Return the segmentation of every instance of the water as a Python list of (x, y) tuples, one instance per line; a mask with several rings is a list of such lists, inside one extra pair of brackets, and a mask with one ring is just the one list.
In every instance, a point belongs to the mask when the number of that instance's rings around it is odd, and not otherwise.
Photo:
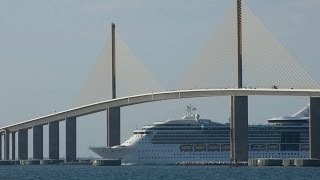
[(118, 179), (140, 179), (144, 180), (161, 179), (181, 179), (185, 180), (190, 179), (220, 179), (224, 180), (233, 179), (248, 179), (252, 180), (257, 179), (281, 179), (285, 180), (304, 179), (309, 180), (316, 179), (320, 179), (320, 167), (243, 167), (234, 168), (217, 166), (138, 166), (121, 166), (111, 167), (105, 166), (97, 167), (90, 165), (47, 165), (41, 166), (37, 165), (21, 166), (18, 165), (14, 166), (0, 166), (0, 180), (11, 179), (29, 179), (27, 180), (36, 179)]

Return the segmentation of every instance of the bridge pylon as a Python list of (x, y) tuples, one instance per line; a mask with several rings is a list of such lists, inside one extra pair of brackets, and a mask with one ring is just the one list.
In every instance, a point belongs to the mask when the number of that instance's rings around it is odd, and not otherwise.
[[(119, 145), (120, 143), (120, 116), (121, 110), (120, 112), (120, 107), (107, 107), (106, 111), (107, 119), (107, 146), (111, 147), (112, 146)], [(116, 51), (115, 46), (116, 48), (115, 35), (115, 25), (113, 22), (111, 26), (112, 44), (112, 73), (111, 71), (112, 79), (112, 99), (116, 99)]]
[[(231, 163), (237, 164), (237, 161), (248, 161), (248, 96), (236, 96), (232, 95), (231, 98), (231, 111), (230, 134), (230, 153)], [(237, 0), (237, 20), (238, 50), (237, 77), (238, 89), (242, 88), (242, 70), (243, 72), (242, 65), (242, 4), (241, 0)]]

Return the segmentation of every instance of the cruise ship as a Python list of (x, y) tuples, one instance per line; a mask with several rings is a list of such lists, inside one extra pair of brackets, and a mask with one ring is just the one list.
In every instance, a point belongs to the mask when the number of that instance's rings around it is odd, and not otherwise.
[[(123, 163), (146, 164), (174, 164), (191, 161), (200, 162), (226, 162), (230, 161), (230, 128), (229, 123), (220, 123), (205, 119), (200, 118), (199, 114), (194, 113), (196, 109), (190, 105), (187, 107), (185, 116), (181, 119), (163, 121), (147, 125), (138, 130), (133, 130), (133, 136), (120, 145), (111, 147), (89, 147), (93, 152), (105, 159), (121, 159)], [(309, 158), (309, 107), (306, 107), (293, 115), (268, 119), (268, 124), (262, 125), (248, 125), (248, 140), (249, 158)]]

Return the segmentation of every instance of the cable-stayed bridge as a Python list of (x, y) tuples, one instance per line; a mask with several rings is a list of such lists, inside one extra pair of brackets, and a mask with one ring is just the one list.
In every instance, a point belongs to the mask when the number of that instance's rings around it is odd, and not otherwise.
[[(223, 22), (211, 39), (202, 53), (177, 87), (173, 87), (174, 91), (166, 91), (152, 78), (151, 73), (147, 71), (139, 60), (130, 50), (112, 26), (112, 34), (91, 72), (78, 98), (74, 103), (72, 108), (64, 111), (6, 126), (1, 128), (1, 133), (4, 137), (4, 159), (10, 159), (9, 154), (10, 136), (11, 138), (11, 159), (16, 159), (15, 152), (15, 136), (18, 132), (18, 159), (28, 159), (28, 129), (33, 129), (33, 159), (43, 159), (43, 126), (49, 124), (49, 159), (59, 159), (59, 121), (66, 121), (66, 161), (72, 161), (76, 159), (76, 118), (85, 115), (107, 110), (107, 132), (108, 146), (118, 145), (120, 141), (120, 107), (155, 101), (195, 97), (232, 96), (232, 119), (231, 128), (233, 133), (232, 138), (232, 158), (240, 160), (248, 160), (246, 143), (247, 139), (246, 135), (248, 120), (248, 95), (310, 96), (310, 117), (311, 123), (310, 128), (311, 136), (317, 136), (316, 131), (320, 124), (314, 120), (320, 116), (318, 112), (320, 91), (319, 86), (298, 64), (254, 15), (245, 5), (241, 7), (241, 1), (226, 16)], [(320, 159), (320, 145), (311, 139), (311, 157)], [(239, 55), (241, 55), (241, 66), (239, 66)], [(241, 85), (239, 88), (239, 79), (241, 75)]]

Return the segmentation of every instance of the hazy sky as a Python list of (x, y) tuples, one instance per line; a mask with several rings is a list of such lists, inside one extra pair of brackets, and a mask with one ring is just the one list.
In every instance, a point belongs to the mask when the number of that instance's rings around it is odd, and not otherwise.
[[(1, 85), (0, 94), (0, 126), (3, 126), (69, 108), (75, 100), (90, 70), (110, 33), (110, 24), (114, 20), (118, 31), (131, 49), (160, 83), (167, 89), (173, 88), (192, 64), (221, 22), (225, 14), (236, 0), (163, 0), (159, 1), (147, 0), (71, 0), (67, 1), (47, 0), (0, 0), (0, 81)], [(278, 40), (296, 59), (316, 81), (320, 82), (318, 69), (320, 56), (319, 52), (320, 32), (319, 10), (320, 0), (245, 0), (247, 5)], [(221, 122), (226, 122), (229, 116), (229, 97), (203, 98), (152, 103), (130, 107), (122, 108), (122, 140), (126, 139), (131, 135), (131, 131), (148, 123), (169, 118), (178, 118), (183, 115), (186, 104), (192, 103), (197, 107), (201, 116)], [(250, 123), (265, 123), (266, 119), (274, 116), (289, 115), (308, 104), (308, 97), (250, 97)], [(97, 115), (79, 118), (78, 125), (78, 156), (93, 155), (87, 149), (87, 145), (105, 145), (105, 118), (104, 113)], [(61, 141), (63, 141), (64, 129), (61, 129)], [(64, 146), (61, 146), (61, 154), (64, 154)]]

